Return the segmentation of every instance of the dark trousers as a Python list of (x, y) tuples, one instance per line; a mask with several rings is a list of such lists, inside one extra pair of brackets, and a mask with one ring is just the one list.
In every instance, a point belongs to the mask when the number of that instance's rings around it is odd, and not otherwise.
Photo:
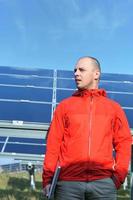
[(116, 200), (117, 198), (117, 190), (114, 183), (111, 178), (105, 178), (98, 180), (89, 182), (71, 181), (59, 181), (57, 184), (56, 190), (55, 193), (55, 200)]

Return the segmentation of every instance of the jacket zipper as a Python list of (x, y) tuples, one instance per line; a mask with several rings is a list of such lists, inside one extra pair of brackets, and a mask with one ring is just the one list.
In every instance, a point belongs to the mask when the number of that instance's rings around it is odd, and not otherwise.
[(88, 151), (89, 155), (89, 159), (90, 159), (91, 151), (91, 144), (92, 130), (92, 112), (93, 102), (93, 98), (91, 95), (90, 100), (90, 112), (89, 125), (89, 139), (88, 137), (89, 141), (89, 153)]

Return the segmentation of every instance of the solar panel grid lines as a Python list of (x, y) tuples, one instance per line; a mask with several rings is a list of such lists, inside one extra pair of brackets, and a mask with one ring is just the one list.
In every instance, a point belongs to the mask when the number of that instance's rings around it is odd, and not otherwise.
[(47, 102), (37, 101), (33, 101), (25, 99), (14, 100), (12, 99), (0, 99), (0, 101), (11, 102), (19, 102), (26, 103), (39, 104), (50, 104), (50, 106), (52, 102)]
[(17, 74), (13, 73), (13, 74), (4, 73), (0, 73), (0, 76), (7, 76), (12, 77), (25, 78), (53, 78), (53, 76), (49, 76), (45, 75), (41, 76), (43, 75), (39, 75), (29, 74), (31, 75), (25, 74), (26, 75), (21, 74)]
[(1, 150), (1, 153), (7, 153), (5, 152), (16, 153), (25, 153), (27, 152), (31, 154), (37, 154), (44, 155), (46, 147), (46, 141), (41, 139), (29, 138), (12, 137), (8, 137), (4, 138), (5, 142), (4, 140), (3, 142), (3, 137), (0, 136), (0, 141), (2, 140), (1, 144), (3, 144), (3, 146)]
[(57, 70), (54, 70), (54, 75), (53, 80), (54, 78), (53, 83), (53, 91), (52, 102), (52, 106), (51, 119), (52, 121), (54, 111), (56, 106), (56, 94), (57, 80)]
[(37, 101), (33, 101), (25, 99), (16, 100), (10, 99), (0, 99), (1, 103), (2, 101), (5, 102), (20, 102), (18, 103), (22, 102), (20, 103), (26, 103), (39, 104), (50, 104), (50, 106), (52, 102), (47, 102)]
[[(63, 70), (55, 70), (43, 69), (39, 70), (29, 69), (20, 69), (12, 67), (0, 67), (0, 110), (1, 108), (0, 116), (0, 120), (9, 121), (21, 121), (25, 123), (44, 124), (50, 124), (56, 105), (62, 100), (72, 95), (72, 93), (76, 90), (76, 86), (74, 80), (74, 75), (73, 71)], [(105, 88), (109, 97), (119, 103), (125, 111), (126, 115), (127, 115), (130, 127), (133, 128), (133, 75), (117, 74), (103, 73), (101, 77), (100, 84), (100, 88)], [(28, 156), (39, 158), (45, 153), (46, 142), (45, 140), (46, 132), (43, 137), (40, 133), (42, 142), (41, 144), (35, 140), (36, 134), (34, 133), (30, 134), (31, 141), (24, 139), (23, 134), (18, 131), (18, 133), (14, 132), (14, 139), (10, 136), (5, 144), (6, 138), (1, 134), (0, 141), (0, 150), (4, 149), (3, 150), (2, 155), (13, 155), (16, 157), (23, 157), (23, 155)], [(25, 135), (28, 140), (29, 135), (26, 131)]]
[(8, 136), (5, 140), (5, 141), (2, 148), (1, 152), (4, 152), (6, 145), (8, 141), (9, 137)]
[(77, 89), (75, 88), (65, 88), (61, 87), (63, 88), (58, 87), (58, 88), (55, 89), (57, 90), (70, 91), (75, 91)]
[(107, 90), (107, 93), (118, 94), (122, 94), (133, 95), (133, 92), (127, 92), (117, 91), (113, 91)]
[(123, 109), (132, 110), (133, 110), (133, 107), (130, 107), (122, 106)]
[(29, 145), (21, 144), (10, 144), (8, 143), (5, 148), (4, 152), (2, 153), (12, 153), (21, 154), (19, 153), (24, 154), (31, 154), (40, 155), (44, 155), (45, 151), (45, 146), (43, 145), (39, 145), (27, 144)]
[(0, 137), (0, 152), (3, 152), (4, 151), (3, 147), (5, 143), (7, 137)]
[(58, 80), (60, 78), (73, 78), (74, 74), (74, 72), (69, 70), (57, 70), (57, 76)]
[(105, 80), (107, 79), (103, 80), (101, 79), (100, 81), (104, 83), (107, 83), (105, 82), (110, 83), (122, 83), (129, 84), (133, 84), (133, 81), (129, 81), (119, 80)]
[(4, 140), (4, 143), (7, 137), (1, 136), (0, 137), (0, 142), (3, 142)]
[(53, 87), (40, 86), (30, 85), (16, 85), (12, 84), (14, 85), (10, 84), (0, 84), (0, 87), (11, 87), (24, 88), (30, 88), (43, 89), (52, 89)]
[[(14, 101), (11, 102), (7, 101), (1, 101), (0, 104), (0, 110), (1, 108), (0, 116), (0, 120), (5, 120), (12, 121), (14, 120), (27, 122), (40, 123), (49, 123), (51, 119), (51, 104), (49, 103), (46, 104), (42, 103), (35, 103), (20, 101), (19, 102), (14, 100)], [(7, 109), (4, 109), (5, 108)]]
[(30, 78), (26, 77), (26, 78), (21, 76), (22, 77), (18, 77), (14, 76), (16, 77), (10, 76), (11, 77), (5, 76), (0, 76), (0, 84), (12, 85), (25, 86), (36, 86), (40, 87), (38, 86), (42, 87), (40, 86), (52, 87), (53, 85), (53, 77), (42, 77), (44, 78), (36, 77), (38, 78), (32, 77), (28, 77)]
[(43, 75), (53, 77), (53, 70), (51, 69), (45, 69), (47, 70), (35, 68), (33, 70), (33, 68), (31, 69), (27, 67), (28, 68), (18, 67), (20, 68), (16, 67), (2, 66), (0, 66), (0, 73), (2, 74), (6, 73), (4, 74), (11, 74), (26, 75)]
[[(51, 110), (51, 117), (46, 121), (49, 122), (52, 120), (53, 112), (57, 104), (58, 103), (63, 99), (69, 96), (73, 93), (76, 88), (76, 87), (73, 76), (73, 71), (61, 70), (50, 70), (51, 75), (49, 77), (49, 70), (41, 70), (41, 75), (39, 70), (20, 70), (15, 69), (10, 67), (10, 74), (9, 72), (8, 74), (6, 69), (0, 74), (14, 76), (14, 78), (19, 77), (23, 79), (26, 77), (27, 81), (28, 81), (29, 81), (29, 77), (36, 78), (37, 78), (32, 85), (28, 82), (27, 85), (9, 84), (6, 83), (4, 90), (9, 90), (9, 86), (13, 88), (10, 88), (11, 92), (11, 93), (8, 95), (13, 97), (13, 99), (6, 96), (6, 98), (0, 98), (1, 101), (8, 101), (12, 102), (14, 101), (20, 103), (24, 102), (28, 104), (31, 103), (38, 103), (38, 105), (42, 104), (51, 105), (52, 109)], [(122, 75), (118, 74), (117, 75), (109, 74), (102, 74), (101, 79), (101, 86), (104, 86), (104, 88), (107, 89), (109, 95), (110, 93), (111, 98), (115, 98), (114, 94), (120, 93), (126, 95), (132, 93), (133, 89), (131, 80), (131, 76)], [(43, 81), (43, 86), (37, 85), (38, 80), (39, 81), (38, 77), (43, 77), (44, 83)], [(46, 86), (47, 78), (52, 78), (52, 85)], [(26, 89), (26, 87), (32, 88), (36, 88), (36, 90), (32, 90)], [(24, 88), (21, 92), (19, 86)], [(19, 94), (24, 95), (22, 99), (22, 96), (19, 97)], [(17, 90), (13, 87), (18, 86)], [(28, 97), (29, 94), (34, 94), (33, 96), (31, 95)], [(1, 91), (2, 89), (2, 84), (0, 87)], [(41, 86), (44, 90), (41, 91)], [(34, 93), (37, 91), (38, 95)], [(6, 95), (9, 92), (5, 92)], [(111, 94), (111, 90), (112, 92), (112, 97)], [(39, 98), (42, 96), (42, 99)], [(43, 100), (46, 98), (46, 101)], [(3, 92), (0, 94), (4, 94)], [(128, 81), (129, 76), (130, 78)], [(19, 99), (19, 101), (16, 100)], [(37, 98), (36, 100), (34, 99)]]
[(126, 83), (128, 84), (122, 83), (106, 83), (108, 82), (104, 83), (101, 82), (99, 86), (101, 87), (99, 88), (105, 88), (106, 90), (115, 91), (131, 92), (133, 91), (133, 84)]
[(46, 144), (46, 140), (44, 138), (44, 140), (37, 138), (27, 138), (13, 137), (9, 137), (8, 142), (11, 143), (13, 142), (27, 144), (29, 143), (32, 144), (30, 143), (35, 144), (45, 145)]
[(116, 81), (114, 80), (118, 81), (131, 82), (133, 82), (133, 74), (118, 74), (112, 73), (114, 74), (108, 73), (102, 73), (101, 76), (101, 80), (109, 80), (107, 81), (111, 80)]
[(57, 77), (59, 81), (60, 80), (73, 80), (74, 82), (74, 76), (73, 78), (63, 77)]
[(16, 88), (14, 87), (19, 88), (27, 88), (40, 89), (45, 89), (43, 90), (48, 89), (52, 89), (52, 87), (41, 86), (27, 85), (23, 86), (25, 85), (19, 85), (5, 84), (0, 84), (0, 87), (10, 87), (8, 88), (12, 87)]

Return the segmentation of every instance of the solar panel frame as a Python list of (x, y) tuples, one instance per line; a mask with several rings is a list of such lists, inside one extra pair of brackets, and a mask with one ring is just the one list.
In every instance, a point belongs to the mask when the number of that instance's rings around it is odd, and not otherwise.
[(57, 70), (57, 78), (73, 78), (74, 74), (74, 72), (73, 71), (65, 70)]
[[(52, 103), (44, 102), (36, 102), (28, 101), (26, 102), (23, 100), (19, 101), (0, 101), (0, 110), (1, 110), (0, 114), (0, 118), (1, 120), (14, 121), (12, 120), (28, 122), (41, 123), (50, 123), (51, 119)], [(5, 108), (7, 109), (2, 109)]]
[(54, 71), (53, 69), (45, 69), (47, 70), (43, 69), (33, 68), (31, 69), (27, 67), (28, 68), (18, 67), (20, 68), (16, 67), (2, 66), (0, 66), (0, 74), (9, 74), (14, 75), (12, 74), (19, 75), (29, 75), (34, 76), (32, 75), (39, 76), (46, 76), (53, 77)]
[(0, 153), (2, 151), (4, 144), (3, 142), (0, 142)]
[(40, 76), (35, 77), (37, 76), (18, 75), (6, 74), (7, 75), (0, 74), (0, 85), (11, 86), (17, 86), (34, 87), (53, 87), (53, 77), (46, 77), (46, 76), (44, 77), (42, 76), (38, 77)]
[[(9, 137), (8, 142), (9, 143), (15, 143), (13, 142), (19, 143), (23, 143), (38, 144), (42, 144), (42, 145), (46, 144), (46, 140), (44, 140), (37, 138), (28, 138), (14, 137)], [(1, 141), (1, 137), (0, 139)]]
[(2, 151), (2, 153), (16, 153), (27, 154), (25, 153), (29, 154), (33, 154), (44, 155), (44, 154), (46, 150), (46, 140), (44, 140), (37, 138), (30, 138), (14, 137), (4, 137), (0, 136), (0, 151)]
[(117, 81), (113, 82), (107, 81), (101, 81), (99, 85), (101, 89), (102, 88), (103, 88), (107, 90), (108, 91), (113, 91), (114, 93), (117, 92), (122, 92), (120, 93), (124, 92), (133, 93), (133, 83), (118, 82)]
[(52, 104), (52, 100), (53, 92), (52, 88), (40, 88), (24, 87), (7, 87), (7, 86), (5, 87), (1, 86), (0, 99), (19, 100), (27, 100), (32, 101), (32, 100), (36, 101), (40, 102), (38, 101), (45, 102), (51, 102)]
[[(30, 122), (35, 123), (49, 124), (52, 118), (54, 110), (56, 106), (60, 101), (69, 96), (75, 91), (76, 87), (73, 76), (73, 71), (63, 70), (59, 70), (37, 69), (39, 70), (20, 69), (9, 67), (0, 67), (0, 103), (1, 107), (0, 120), (18, 120), (30, 123)], [(113, 74), (107, 73), (103, 73), (101, 77), (100, 86), (102, 89), (103, 87), (107, 90), (107, 94), (114, 100), (117, 100), (121, 105), (125, 111), (126, 115), (127, 115), (130, 127), (133, 128), (133, 104), (132, 106), (133, 98), (133, 75)], [(0, 135), (0, 150), (4, 149), (3, 154), (8, 153), (12, 155), (22, 155), (20, 154), (28, 155), (30, 154), (39, 156), (45, 152), (46, 140), (42, 139), (38, 140), (39, 144), (35, 143), (36, 139), (34, 136), (30, 139), (28, 139), (28, 134), (26, 139), (19, 137), (18, 139), (15, 134), (14, 140), (12, 136), (8, 138)], [(6, 88), (5, 92), (9, 91), (9, 95), (2, 96), (3, 92), (2, 88)], [(2, 107), (7, 109), (2, 114)], [(7, 118), (2, 118), (5, 112)], [(25, 95), (20, 96), (22, 92), (25, 92)], [(28, 110), (32, 111), (27, 115)], [(34, 109), (31, 109), (31, 105), (33, 105)], [(35, 147), (39, 148), (38, 152)], [(50, 91), (50, 95), (49, 97), (48, 91)], [(10, 103), (10, 107), (6, 105)], [(15, 113), (11, 117), (11, 113)], [(10, 94), (11, 98), (8, 97)], [(16, 92), (18, 94), (15, 96)], [(19, 107), (15, 105), (19, 105)], [(4, 106), (3, 101), (5, 104)]]
[(45, 151), (45, 145), (41, 145), (25, 144), (18, 144), (14, 143), (10, 144), (12, 143), (7, 143), (4, 150), (4, 153), (13, 153), (20, 154), (18, 153), (25, 154), (31, 154), (40, 155), (44, 155)]

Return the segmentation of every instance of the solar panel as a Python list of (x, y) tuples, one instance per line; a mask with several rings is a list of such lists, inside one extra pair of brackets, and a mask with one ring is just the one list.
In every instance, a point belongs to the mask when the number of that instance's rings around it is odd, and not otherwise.
[(74, 93), (74, 90), (67, 90), (57, 89), (56, 94), (56, 102), (58, 103), (62, 100), (70, 96)]
[(123, 94), (115, 93), (108, 93), (108, 96), (121, 104), (121, 106), (126, 107), (132, 107), (133, 103), (133, 100), (132, 102), (133, 98), (133, 94), (125, 94), (121, 93)]
[(28, 87), (26, 86), (31, 87), (29, 86), (34, 87), (53, 87), (53, 78), (49, 77), (42, 77), (44, 76), (38, 77), (34, 77), (33, 75), (31, 76), (17, 75), (5, 74), (7, 75), (0, 74), (0, 84), (7, 86), (21, 86), (21, 87), (23, 86)]
[(15, 100), (28, 100), (32, 101), (32, 100), (36, 101), (40, 102), (38, 101), (45, 102), (52, 102), (52, 100), (53, 90), (51, 89), (38, 88), (22, 87), (11, 87), (13, 88), (9, 87), (1, 86), (1, 88), (0, 99)]
[(46, 141), (42, 139), (32, 138), (28, 138), (12, 137), (1, 137), (0, 135), (0, 141), (3, 141), (1, 142), (0, 143), (0, 148), (3, 154), (4, 153), (10, 153), (14, 154), (12, 153), (27, 154), (33, 154), (44, 155), (44, 154), (46, 150)]
[(3, 120), (11, 121), (15, 120), (20, 121), (39, 123), (49, 123), (51, 120), (51, 116), (52, 106), (51, 104), (35, 102), (34, 101), (30, 102), (30, 101), (25, 102), (24, 100), (20, 101), (0, 101), (0, 111), (1, 109), (0, 115), (0, 119)]
[(76, 88), (76, 87), (75, 83), (73, 79), (57, 79), (57, 88), (62, 88), (71, 89), (69, 88), (74, 89)]
[(12, 67), (5, 66), (7, 67), (3, 66), (0, 66), (0, 74), (11, 74), (26, 75), (30, 75), (34, 76), (32, 75), (42, 76), (46, 76), (53, 77), (53, 70), (51, 69), (46, 69), (48, 70), (33, 68), (35, 69), (31, 68), (33, 69), (27, 68), (28, 69), (24, 68)]
[(125, 74), (118, 74), (112, 73), (114, 74), (108, 73), (102, 73), (101, 78), (101, 80), (108, 80), (109, 82), (109, 80), (113, 81), (111, 80), (116, 81), (120, 81), (131, 82), (129, 81), (133, 82), (133, 75)]
[[(76, 86), (73, 77), (73, 71), (61, 70), (37, 69), (25, 69), (10, 67), (0, 67), (0, 120), (11, 121), (19, 121), (28, 122), (43, 124), (47, 123), (49, 124), (51, 120), (55, 106), (62, 100), (72, 95), (76, 88)], [(133, 75), (103, 73), (101, 77), (100, 88), (106, 88), (108, 96), (112, 99), (117, 101), (123, 108), (128, 118), (129, 124), (132, 129), (133, 127)], [(46, 146), (46, 140), (34, 138), (34, 133), (32, 138), (26, 138), (16, 135), (13, 137), (5, 137), (1, 134), (0, 141), (0, 150), (4, 153), (10, 153), (11, 155), (24, 154), (40, 155), (44, 154)]]
[[(24, 121), (46, 123), (50, 123), (55, 105), (65, 98), (71, 95), (76, 88), (75, 83), (73, 77), (73, 71), (61, 70), (37, 69), (27, 69), (19, 68), (21, 69), (10, 67), (0, 67), (0, 105), (1, 111), (0, 116), (0, 120), (20, 120)], [(133, 90), (133, 75), (113, 74), (103, 73), (101, 77), (100, 87), (107, 90), (108, 94), (112, 99), (116, 100), (123, 106), (132, 108)]]
[(9, 137), (8, 140), (8, 142), (22, 143), (28, 143), (33, 144), (31, 143), (36, 144), (46, 144), (46, 140), (44, 140), (36, 138), (27, 138), (13, 137)]
[(72, 72), (74, 71), (62, 70), (58, 70), (57, 73), (57, 77), (60, 78), (73, 78), (74, 73)]
[(128, 121), (130, 128), (133, 128), (133, 109), (124, 109), (125, 112), (128, 119)]
[(1, 152), (4, 145), (5, 144), (0, 142), (0, 152)]
[(0, 136), (0, 143), (3, 142), (5, 142), (6, 138), (7, 137), (4, 137)]
[(4, 151), (5, 153), (9, 152), (7, 153), (14, 153), (29, 154), (39, 154), (44, 155), (45, 151), (45, 146), (40, 145), (36, 145), (26, 144), (28, 145), (22, 144), (18, 144), (15, 143), (11, 144), (7, 144)]
[(100, 86), (99, 84), (100, 88), (103, 88), (107, 90), (107, 91), (122, 92), (133, 92), (133, 83), (117, 82), (119, 81), (113, 82), (114, 81), (110, 82), (112, 81), (108, 82), (110, 81), (103, 82), (101, 79)]

